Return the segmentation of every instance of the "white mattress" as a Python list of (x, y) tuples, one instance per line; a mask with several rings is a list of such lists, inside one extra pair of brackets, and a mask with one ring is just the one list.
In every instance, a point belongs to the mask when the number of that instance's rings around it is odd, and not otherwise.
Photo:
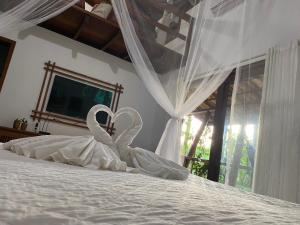
[(23, 225), (68, 224), (72, 225), (83, 224), (89, 225), (100, 224), (144, 225), (179, 224), (265, 224), (300, 224), (300, 206), (295, 204), (247, 193), (193, 176), (186, 181), (172, 181), (140, 175), (117, 172), (99, 171), (49, 162), (28, 159), (0, 149), (0, 225)]

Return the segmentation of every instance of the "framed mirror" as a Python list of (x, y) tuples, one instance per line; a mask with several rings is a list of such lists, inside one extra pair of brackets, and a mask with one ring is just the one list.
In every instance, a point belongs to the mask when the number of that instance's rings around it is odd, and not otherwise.
[[(103, 81), (59, 66), (54, 62), (50, 61), (44, 64), (45, 74), (37, 104), (35, 110), (32, 110), (31, 116), (34, 120), (60, 123), (66, 125), (74, 126), (82, 128), (86, 128), (86, 119), (88, 112), (93, 105), (102, 104), (110, 108), (112, 112), (117, 112), (120, 96), (124, 90), (123, 86), (117, 83), (115, 84)], [(100, 112), (96, 116), (98, 123), (110, 134), (114, 134), (114, 124), (105, 112)]]

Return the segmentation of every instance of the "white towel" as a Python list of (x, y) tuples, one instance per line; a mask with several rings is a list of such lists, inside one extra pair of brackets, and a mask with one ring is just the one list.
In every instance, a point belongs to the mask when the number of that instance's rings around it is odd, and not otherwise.
[[(103, 169), (117, 171), (126, 171), (128, 166), (134, 168), (131, 172), (147, 174), (147, 175), (169, 179), (183, 180), (188, 178), (189, 172), (187, 169), (171, 161), (164, 159), (152, 152), (139, 148), (133, 148), (129, 146), (142, 128), (143, 123), (139, 114), (135, 109), (128, 107), (122, 108), (115, 114), (107, 107), (103, 105), (95, 105), (89, 112), (87, 118), (87, 125), (93, 136), (67, 136), (53, 135), (19, 139), (8, 142), (3, 145), (4, 149), (9, 150), (18, 154), (33, 158), (45, 160), (51, 160), (57, 162), (81, 166), (96, 169)], [(131, 125), (126, 129), (113, 141), (112, 137), (100, 126), (96, 119), (96, 114), (100, 111), (105, 111), (114, 123), (120, 116), (127, 114), (131, 119)]]
[[(187, 169), (171, 161), (165, 159), (161, 157), (150, 151), (145, 150), (140, 148), (133, 148), (129, 146), (138, 134), (142, 128), (143, 123), (140, 115), (135, 109), (128, 107), (124, 107), (119, 110), (114, 114), (108, 107), (101, 105), (95, 105), (90, 111), (88, 117), (88, 121), (89, 127), (95, 137), (97, 137), (99, 141), (106, 141), (106, 143), (111, 143), (110, 145), (111, 149), (117, 150), (121, 160), (126, 162), (127, 166), (136, 168), (130, 172), (138, 173), (142, 173), (147, 175), (169, 179), (184, 180), (188, 178), (189, 172)], [(99, 126), (96, 120), (96, 114), (101, 111), (105, 111), (112, 117), (112, 121), (116, 121), (120, 116), (124, 115), (128, 115), (131, 119), (131, 123), (129, 127), (124, 130), (116, 139), (115, 142), (110, 138), (109, 138), (104, 129)]]
[(24, 156), (37, 159), (46, 160), (80, 166), (97, 169), (103, 169), (117, 171), (126, 171), (126, 163), (122, 162), (118, 156), (108, 146), (96, 141), (93, 136), (68, 136), (50, 135), (48, 136), (44, 136), (28, 138), (19, 139), (3, 144), (3, 148)]

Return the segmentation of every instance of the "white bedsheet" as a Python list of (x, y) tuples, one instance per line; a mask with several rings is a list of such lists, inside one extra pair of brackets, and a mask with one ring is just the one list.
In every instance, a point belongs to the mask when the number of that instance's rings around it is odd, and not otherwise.
[(81, 224), (91, 225), (100, 224), (144, 225), (179, 224), (210, 224), (300, 224), (300, 206), (295, 204), (247, 193), (193, 176), (185, 181), (172, 181), (136, 174), (106, 171), (100, 171), (50, 162), (35, 160), (16, 155), (7, 151), (0, 150), (0, 225), (42, 225), (51, 224), (55, 225), (66, 224), (74, 225)]

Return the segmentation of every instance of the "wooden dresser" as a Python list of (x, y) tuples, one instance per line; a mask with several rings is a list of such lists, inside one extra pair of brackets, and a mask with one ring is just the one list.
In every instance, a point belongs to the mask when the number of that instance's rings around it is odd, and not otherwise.
[(39, 136), (39, 134), (32, 132), (27, 131), (23, 131), (11, 128), (3, 127), (0, 126), (0, 142), (4, 143), (14, 139), (16, 139), (28, 137)]

